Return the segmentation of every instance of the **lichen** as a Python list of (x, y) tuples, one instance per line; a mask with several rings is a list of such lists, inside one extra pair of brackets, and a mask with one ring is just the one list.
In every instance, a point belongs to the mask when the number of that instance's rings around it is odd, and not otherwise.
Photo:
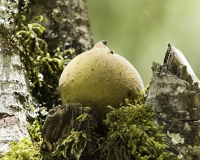
[(180, 133), (170, 133), (168, 129), (167, 134), (169, 137), (170, 137), (173, 144), (176, 145), (180, 143), (180, 144), (184, 144), (184, 138), (181, 137)]

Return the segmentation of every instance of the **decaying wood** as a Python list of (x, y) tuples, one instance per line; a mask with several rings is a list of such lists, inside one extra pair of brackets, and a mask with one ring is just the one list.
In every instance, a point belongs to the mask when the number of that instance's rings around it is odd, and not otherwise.
[[(52, 152), (55, 151), (60, 139), (61, 139), (61, 141), (64, 136), (69, 136), (71, 131), (78, 131), (76, 132), (86, 131), (87, 138), (86, 145), (84, 148), (77, 148), (77, 150), (80, 149), (84, 149), (83, 154), (88, 155), (90, 155), (94, 150), (94, 137), (93, 133), (95, 125), (96, 125), (95, 121), (93, 117), (93, 112), (89, 107), (86, 112), (82, 110), (84, 110), (81, 104), (77, 103), (73, 103), (73, 104), (58, 106), (50, 110), (43, 127), (42, 136), (44, 141), (42, 147), (42, 151), (44, 155), (49, 155), (47, 156), (51, 157)], [(86, 116), (91, 116), (87, 119)], [(82, 115), (82, 118), (78, 117)]]
[(168, 65), (167, 66), (167, 70), (176, 75), (181, 79), (186, 81), (191, 84), (195, 83), (195, 84), (199, 86), (200, 82), (200, 81), (195, 74), (190, 65), (184, 56), (181, 52), (181, 51), (173, 47), (169, 42), (168, 47), (166, 54), (164, 58), (164, 64)]
[(165, 132), (167, 136), (167, 141), (169, 145), (169, 150), (176, 154), (180, 158), (190, 160), (196, 160), (200, 159), (200, 95), (199, 80), (196, 76), (193, 71), (183, 54), (169, 43), (167, 51), (165, 56), (163, 65), (153, 62), (152, 69), (153, 73), (149, 87), (148, 95), (145, 104), (146, 106), (150, 106), (156, 112), (155, 119), (158, 125), (165, 127)]

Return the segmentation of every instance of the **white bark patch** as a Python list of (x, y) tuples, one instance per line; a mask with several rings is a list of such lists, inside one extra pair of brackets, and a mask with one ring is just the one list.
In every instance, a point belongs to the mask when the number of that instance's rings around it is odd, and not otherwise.
[(27, 129), (27, 124), (25, 112), (26, 112), (26, 108), (32, 100), (32, 99), (29, 92), (28, 85), (26, 79), (25, 71), (24, 67), (20, 61), (20, 57), (18, 54), (12, 53), (7, 49), (1, 49), (0, 54), (0, 96), (0, 124), (1, 122), (0, 129), (0, 153), (6, 152), (9, 146), (9, 142), (14, 141), (18, 141), (25, 136), (29, 136)]

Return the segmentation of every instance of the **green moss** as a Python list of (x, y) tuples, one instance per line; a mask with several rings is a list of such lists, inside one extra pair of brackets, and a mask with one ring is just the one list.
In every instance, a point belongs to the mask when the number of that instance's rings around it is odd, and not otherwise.
[(39, 119), (34, 119), (33, 122), (28, 124), (28, 131), (31, 138), (33, 140), (36, 142), (37, 142), (41, 143), (42, 139), (41, 134), (42, 126), (42, 122), (39, 121)]
[[(123, 159), (128, 160), (132, 159), (135, 160), (178, 160), (175, 155), (167, 151), (168, 147), (166, 143), (165, 136), (163, 133), (163, 127), (159, 127), (153, 122), (154, 112), (148, 107), (144, 107), (144, 104), (139, 104), (133, 103), (126, 99), (125, 105), (120, 107), (119, 109), (115, 109), (110, 106), (112, 111), (108, 113), (106, 118), (104, 122), (108, 128), (107, 137), (99, 136), (99, 134), (96, 138), (96, 151), (94, 151), (96, 158), (106, 160), (114, 159), (119, 160)], [(84, 157), (83, 153), (87, 143), (88, 139), (86, 131), (78, 131), (72, 130), (70, 133), (66, 134), (63, 138), (58, 141), (56, 150), (52, 154), (51, 156), (57, 159), (80, 159)], [(84, 121), (89, 116), (85, 113), (76, 118)], [(103, 143), (98, 143), (104, 139)]]
[(30, 138), (25, 137), (19, 142), (11, 142), (10, 145), (9, 151), (5, 154), (4, 155), (0, 160), (39, 160), (40, 158), (40, 145), (37, 145), (32, 142)]
[(69, 62), (72, 58), (75, 51), (73, 48), (69, 48), (65, 49), (61, 45), (57, 38), (53, 40), (48, 36), (58, 34), (48, 30), (50, 28), (46, 28), (43, 26), (48, 26), (50, 20), (41, 15), (38, 15), (33, 17), (31, 9), (26, 2), (22, 1), (19, 7), (19, 14), (16, 15), (15, 20), (17, 28), (16, 34), (16, 38), (18, 41), (18, 49), (20, 52), (21, 61), (24, 63), (26, 71), (28, 75), (30, 84), (30, 89), (33, 96), (37, 100), (39, 108), (40, 107), (44, 106), (50, 109), (54, 106), (59, 105), (61, 102), (59, 96), (58, 90), (58, 86), (59, 78), (65, 66), (65, 64)]
[(158, 127), (153, 121), (154, 112), (148, 107), (144, 107), (144, 104), (139, 105), (135, 105), (127, 100), (126, 99), (126, 104), (118, 109), (112, 108), (112, 111), (108, 113), (105, 122), (109, 129), (109, 131), (107, 135), (107, 139), (101, 148), (101, 159), (114, 159), (118, 160), (122, 159), (151, 160), (156, 160), (154, 159), (160, 160), (169, 159), (169, 160), (173, 159), (173, 155), (167, 152), (166, 151), (167, 147), (165, 139), (165, 135), (162, 133), (163, 127)]
[[(22, 46), (20, 51), (21, 55), (21, 60), (24, 62), (26, 70), (27, 71), (30, 83), (30, 88), (33, 95), (40, 103), (41, 104), (50, 104), (50, 106), (58, 104), (59, 95), (58, 92), (57, 87), (59, 79), (59, 75), (60, 75), (64, 68), (64, 60), (63, 55), (54, 54), (52, 57), (48, 51), (48, 46), (43, 37), (45, 30), (43, 26), (38, 23), (28, 23), (26, 26), (24, 22), (23, 26), (21, 23), (21, 28), (16, 34), (16, 35), (20, 41), (20, 43)], [(70, 53), (71, 55), (71, 51), (69, 51)]]
[(52, 157), (55, 157), (55, 159), (79, 159), (81, 157), (82, 153), (86, 146), (88, 140), (87, 136), (86, 131), (77, 131), (71, 130), (69, 134), (65, 135), (63, 138), (58, 141), (58, 144), (55, 151), (52, 153)]
[(9, 151), (5, 154), (3, 156), (0, 160), (39, 160), (41, 156), (40, 150), (42, 142), (41, 131), (41, 126), (42, 128), (41, 121), (39, 118), (35, 119), (30, 123), (28, 125), (28, 130), (31, 138), (25, 137), (18, 142), (11, 142), (10, 144)]
[[(79, 159), (82, 155), (85, 148), (88, 142), (89, 141), (90, 141), (87, 135), (88, 130), (82, 130), (80, 131), (73, 129), (71, 131), (58, 140), (56, 145), (57, 145), (55, 149), (51, 155), (52, 158), (53, 156), (53, 159), (62, 159), (60, 160), (67, 159)], [(86, 113), (88, 107), (85, 107), (84, 110), (83, 114), (76, 118), (80, 126), (85, 122), (83, 121), (90, 121), (92, 117), (88, 114)]]

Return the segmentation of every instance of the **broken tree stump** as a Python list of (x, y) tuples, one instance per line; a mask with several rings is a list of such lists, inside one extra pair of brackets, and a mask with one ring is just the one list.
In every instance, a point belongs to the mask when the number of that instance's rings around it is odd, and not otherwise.
[(80, 103), (73, 103), (65, 105), (58, 106), (50, 110), (48, 115), (43, 126), (42, 134), (43, 142), (42, 146), (41, 151), (45, 158), (43, 159), (65, 159), (70, 158), (79, 159), (80, 156), (84, 157), (84, 155), (91, 155), (95, 149), (94, 130), (96, 124), (95, 120), (93, 116), (93, 111), (88, 107), (84, 109)]
[(181, 159), (194, 160), (200, 160), (200, 95), (199, 80), (196, 76), (193, 71), (183, 54), (169, 43), (168, 48), (165, 55), (163, 66), (153, 61), (152, 70), (153, 72), (149, 87), (147, 98), (145, 104), (146, 106), (150, 106), (155, 112), (155, 122), (160, 126), (164, 126), (164, 130), (169, 147), (168, 149), (175, 154)]

